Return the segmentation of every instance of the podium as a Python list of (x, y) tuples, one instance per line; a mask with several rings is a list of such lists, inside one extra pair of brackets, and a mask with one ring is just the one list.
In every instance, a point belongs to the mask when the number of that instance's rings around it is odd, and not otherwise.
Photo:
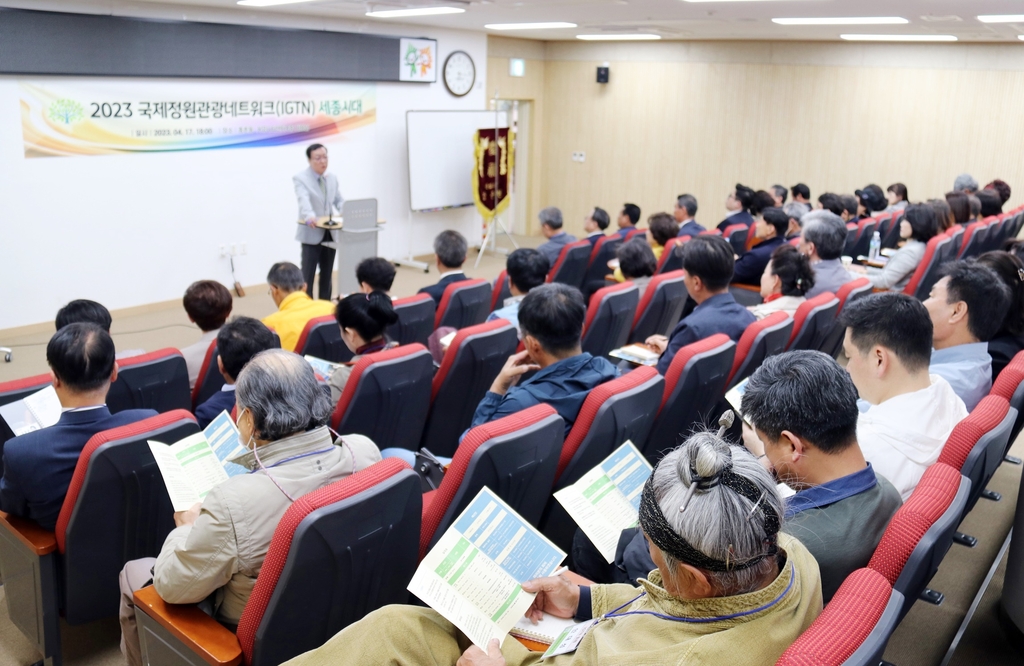
[[(377, 235), (380, 226), (385, 221), (377, 219), (377, 199), (364, 199), (360, 200), (348, 200), (344, 202), (341, 216), (337, 218), (320, 217), (313, 226), (324, 230), (338, 231), (338, 242), (323, 243), (337, 250), (334, 272), (337, 279), (334, 294), (350, 294), (359, 290), (359, 285), (355, 275), (355, 266), (364, 259), (377, 256)], [(298, 220), (298, 224), (305, 224), (304, 220)]]

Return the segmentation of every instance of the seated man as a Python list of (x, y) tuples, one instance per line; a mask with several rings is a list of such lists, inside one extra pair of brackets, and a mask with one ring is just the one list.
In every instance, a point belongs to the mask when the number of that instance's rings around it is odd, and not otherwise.
[(676, 353), (684, 346), (718, 333), (725, 333), (734, 341), (738, 340), (747, 326), (757, 320), (753, 314), (735, 301), (728, 289), (732, 277), (735, 260), (732, 246), (723, 238), (716, 236), (697, 236), (683, 246), (683, 267), (685, 274), (684, 281), (690, 297), (697, 303), (697, 307), (677, 324), (670, 336), (655, 335), (647, 339), (645, 343), (662, 353), (656, 368), (661, 374), (665, 375)]
[(200, 428), (204, 429), (223, 411), (231, 412), (235, 405), (235, 383), (240, 372), (253, 356), (268, 349), (278, 348), (278, 343), (273, 333), (260, 321), (249, 317), (239, 316), (221, 328), (216, 338), (218, 353), (218, 368), (225, 381), (222, 389), (197, 407), (194, 412)]
[[(85, 299), (78, 299), (70, 302), (58, 311), (55, 322), (56, 331), (71, 323), (91, 323), (97, 325), (109, 334), (112, 323), (112, 318), (107, 308), (98, 302)], [(115, 360), (137, 356), (145, 353), (144, 349), (126, 349), (116, 353)]]
[(789, 224), (789, 217), (781, 208), (770, 207), (763, 210), (761, 214), (756, 218), (754, 232), (758, 243), (751, 248), (736, 260), (734, 270), (733, 281), (740, 284), (759, 285), (761, 277), (769, 261), (774, 250), (785, 243), (785, 234)]
[(575, 650), (544, 659), (515, 640), (492, 640), (485, 651), (471, 644), (465, 635), (433, 609), (407, 605), (386, 606), (345, 628), (325, 644), (286, 663), (290, 666), (325, 666), (337, 664), (426, 664), (472, 666), (728, 664), (732, 666), (763, 666), (773, 664), (821, 612), (821, 587), (815, 560), (798, 540), (778, 532), (784, 508), (771, 475), (747, 452), (710, 433), (696, 433), (659, 463), (642, 491), (638, 524), (650, 540), (650, 556), (656, 566), (637, 587), (621, 585), (580, 587), (561, 575), (524, 582), (523, 591), (537, 594), (526, 616), (538, 621), (544, 613), (585, 622), (599, 618), (580, 639)]
[(791, 191), (793, 196), (793, 202), (805, 204), (810, 209), (811, 204), (809, 187), (805, 184), (799, 183), (791, 187)]
[(541, 223), (541, 231), (547, 241), (538, 247), (537, 251), (546, 257), (552, 266), (556, 263), (563, 247), (576, 241), (576, 237), (563, 231), (562, 212), (556, 207), (547, 207), (540, 211), (538, 217)]
[(865, 457), (876, 471), (893, 484), (905, 502), (927, 468), (936, 461), (953, 427), (968, 414), (967, 409), (944, 378), (929, 374), (933, 328), (927, 311), (922, 303), (905, 294), (888, 292), (869, 295), (846, 305), (838, 322), (847, 329), (843, 345), (848, 361), (847, 369), (860, 396), (857, 438)]
[(584, 229), (588, 234), (585, 239), (589, 241), (592, 246), (596, 244), (600, 238), (605, 236), (605, 230), (610, 226), (610, 218), (607, 212), (603, 209), (599, 207), (595, 207), (592, 212), (588, 215), (584, 222)]
[(988, 341), (997, 333), (1010, 306), (1010, 292), (1004, 282), (990, 268), (972, 260), (946, 263), (942, 268), (943, 277), (932, 287), (929, 297), (924, 301), (933, 325), (933, 349), (929, 372), (944, 378), (970, 411), (989, 393), (992, 383), (992, 359), (988, 351)]
[(697, 200), (692, 194), (683, 194), (678, 196), (673, 211), (673, 215), (679, 226), (678, 237), (691, 236), (696, 236), (705, 231), (704, 227), (695, 221), (695, 216), (699, 206)]
[(488, 315), (487, 322), (496, 319), (505, 319), (517, 328), (517, 334), (521, 336), (519, 329), (518, 313), (521, 302), (532, 289), (544, 283), (550, 267), (547, 258), (537, 250), (525, 248), (520, 248), (509, 254), (506, 265), (510, 291), (513, 295), (504, 301), (503, 306)]
[(368, 294), (374, 291), (380, 291), (389, 295), (396, 275), (395, 266), (389, 261), (381, 257), (371, 257), (363, 260), (356, 266), (356, 277), (362, 293)]
[[(581, 339), (586, 310), (582, 295), (577, 289), (558, 283), (548, 283), (535, 288), (520, 302), (518, 315), (520, 331), (525, 350), (510, 357), (477, 407), (470, 427), (475, 427), (541, 403), (551, 404), (565, 421), (565, 434), (569, 432), (590, 390), (596, 386), (616, 377), (617, 369), (607, 360), (581, 351)], [(531, 371), (537, 371), (535, 375), (521, 385), (514, 385), (520, 376)]]
[(340, 480), (381, 460), (375, 443), (361, 435), (346, 435), (334, 440), (327, 426), (332, 407), (307, 361), (292, 353), (275, 349), (257, 354), (239, 374), (237, 388), (239, 440), (252, 451), (234, 459), (251, 473), (234, 476), (213, 488), (201, 503), (173, 515), (176, 528), (168, 534), (158, 557), (129, 561), (120, 574), (122, 650), (130, 666), (142, 664), (132, 593), (152, 581), (157, 593), (170, 604), (202, 603), (200, 607), (218, 620), (234, 629), (252, 592), (279, 522), (295, 499)]
[(842, 220), (831, 211), (819, 209), (806, 214), (801, 218), (803, 226), (798, 247), (799, 251), (810, 258), (815, 275), (815, 286), (805, 294), (809, 299), (826, 292), (837, 293), (840, 287), (848, 282), (855, 280), (858, 276), (852, 274), (844, 267), (840, 258), (846, 242), (847, 230)]
[(311, 319), (333, 314), (334, 306), (330, 301), (312, 299), (306, 292), (306, 285), (299, 267), (289, 262), (279, 262), (272, 266), (267, 277), (271, 296), (279, 311), (263, 318), (262, 322), (277, 333), (281, 341), (281, 347), (288, 351), (294, 351), (300, 336), (306, 325)]
[(450, 284), (470, 279), (462, 271), (462, 266), (465, 262), (468, 249), (468, 244), (465, 238), (458, 232), (451, 230), (444, 230), (435, 238), (433, 247), (436, 259), (436, 267), (440, 276), (439, 281), (435, 284), (420, 289), (417, 293), (426, 293), (432, 297), (436, 305), (440, 305), (446, 287)]
[(190, 322), (196, 324), (202, 332), (200, 339), (196, 342), (179, 350), (185, 359), (188, 371), (190, 389), (194, 387), (211, 343), (216, 339), (219, 330), (230, 315), (232, 308), (232, 297), (227, 288), (217, 281), (209, 280), (201, 280), (190, 285), (184, 294), (183, 305)]
[(728, 212), (727, 216), (721, 221), (717, 227), (719, 231), (724, 232), (727, 227), (737, 224), (743, 224), (749, 227), (753, 222), (753, 217), (749, 211), (755, 194), (754, 190), (741, 184), (737, 184), (733, 191), (727, 197), (725, 205)]
[(636, 225), (640, 218), (641, 214), (641, 210), (639, 206), (631, 203), (625, 203), (617, 219), (618, 231), (616, 232), (619, 237), (623, 239), (632, 231), (636, 229)]
[(0, 510), (32, 520), (48, 531), (54, 529), (81, 451), (94, 434), (158, 415), (151, 409), (124, 410), (112, 415), (105, 404), (110, 385), (117, 377), (114, 344), (108, 333), (94, 323), (72, 323), (60, 328), (47, 344), (46, 357), (51, 370), (52, 383), (62, 407), (60, 419), (55, 425), (10, 439), (3, 446), (4, 475), (0, 480)]
[[(744, 440), (751, 452), (763, 461), (778, 479), (798, 492), (785, 500), (784, 532), (799, 539), (817, 561), (821, 575), (823, 599), (827, 603), (849, 573), (868, 564), (890, 520), (902, 502), (898, 491), (866, 462), (857, 442), (857, 392), (848, 374), (830, 357), (818, 351), (796, 351), (769, 357), (750, 378), (741, 402), (745, 421), (752, 423), (756, 433), (744, 424)], [(646, 575), (652, 565), (642, 534), (634, 528), (624, 531), (614, 565), (608, 565), (578, 531), (574, 543), (573, 555), (579, 573), (598, 582), (630, 582)]]
[(787, 241), (800, 237), (802, 229), (802, 220), (803, 216), (810, 212), (810, 206), (796, 202), (791, 202), (784, 205), (782, 209), (789, 218), (789, 222), (785, 236)]

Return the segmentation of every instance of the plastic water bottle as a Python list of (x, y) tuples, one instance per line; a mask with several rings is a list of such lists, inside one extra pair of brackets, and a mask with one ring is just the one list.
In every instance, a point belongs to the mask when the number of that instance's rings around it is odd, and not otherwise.
[(877, 261), (880, 255), (881, 243), (880, 235), (878, 231), (874, 231), (870, 243), (868, 256), (870, 261)]

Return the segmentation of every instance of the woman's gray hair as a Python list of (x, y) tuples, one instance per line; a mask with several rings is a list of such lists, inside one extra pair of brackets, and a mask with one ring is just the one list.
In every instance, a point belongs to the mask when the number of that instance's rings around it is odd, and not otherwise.
[(275, 441), (290, 435), (325, 425), (333, 409), (329, 397), (319, 385), (311, 366), (299, 355), (280, 349), (270, 349), (257, 354), (244, 367), (236, 380), (236, 401), (239, 413), (246, 408), (252, 413), (255, 432), (258, 438), (267, 441)]
[[(766, 533), (764, 516), (760, 510), (756, 510), (753, 502), (721, 483), (705, 490), (696, 489), (684, 511), (680, 511), (691, 482), (691, 459), (697, 475), (703, 478), (714, 477), (731, 465), (733, 473), (754, 483), (764, 493), (760, 503), (770, 505), (780, 517), (784, 515), (783, 501), (770, 474), (752, 454), (742, 447), (733, 446), (712, 432), (697, 432), (664, 457), (653, 472), (654, 497), (670, 526), (695, 549), (715, 560), (742, 562), (764, 556), (772, 547), (774, 536)], [(717, 596), (729, 596), (748, 593), (758, 589), (775, 564), (775, 557), (766, 557), (751, 567), (723, 572), (704, 571)], [(681, 562), (662, 551), (670, 574), (676, 571)]]

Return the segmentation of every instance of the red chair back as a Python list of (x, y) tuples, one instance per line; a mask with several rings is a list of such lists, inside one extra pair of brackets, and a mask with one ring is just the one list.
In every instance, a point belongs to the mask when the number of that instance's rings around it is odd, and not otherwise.
[(50, 385), (52, 381), (51, 375), (47, 373), (42, 374), (0, 383), (0, 406), (8, 404), (24, 398)]
[(626, 235), (624, 240), (628, 241), (638, 236), (642, 235), (646, 236), (646, 229), (636, 228), (629, 231)]
[(504, 300), (512, 296), (507, 273), (507, 270), (502, 270), (492, 285), (491, 313), (503, 305)]
[(603, 287), (605, 276), (612, 272), (607, 265), (609, 261), (616, 258), (618, 249), (624, 241), (619, 235), (614, 234), (600, 237), (592, 249), (588, 263), (588, 267), (582, 283), (585, 296), (588, 292), (596, 290), (592, 285), (599, 285), (595, 288)]
[(796, 350), (819, 349), (827, 340), (835, 325), (835, 317), (839, 307), (839, 300), (830, 292), (824, 292), (800, 304), (795, 314), (793, 330), (787, 349)]
[(785, 312), (777, 311), (751, 324), (746, 328), (737, 345), (732, 367), (725, 384), (728, 389), (750, 376), (763, 362), (769, 356), (784, 352), (789, 341), (794, 323), (792, 318)]
[(928, 241), (924, 256), (902, 292), (922, 300), (926, 299), (932, 287), (940, 278), (941, 263), (943, 256), (947, 252), (946, 248), (952, 246), (953, 240), (950, 236), (938, 235)]
[(988, 225), (983, 221), (977, 221), (967, 225), (962, 238), (961, 245), (957, 258), (967, 258), (977, 255), (981, 253), (980, 249), (986, 239), (983, 229)]
[(722, 234), (725, 239), (729, 241), (737, 255), (742, 255), (746, 250), (746, 243), (747, 237), (750, 232), (750, 226), (743, 224), (734, 224), (726, 227)]
[(341, 336), (340, 327), (334, 315), (327, 315), (309, 320), (301, 333), (295, 348), (295, 353), (302, 355), (309, 355), (336, 363), (344, 363), (351, 360), (353, 353), (344, 342)]
[(1008, 447), (1010, 434), (1017, 416), (1010, 408), (1009, 402), (999, 395), (988, 395), (979, 402), (972, 412), (954, 427), (937, 460), (956, 469), (971, 482), (971, 490), (966, 511), (971, 510), (1002, 460)]
[(545, 281), (550, 282), (557, 282), (578, 288), (582, 287), (584, 278), (587, 272), (592, 249), (590, 242), (586, 240), (581, 240), (569, 244), (563, 247), (555, 263), (551, 268)]
[(581, 343), (583, 351), (588, 352), (594, 356), (604, 356), (612, 350), (623, 346), (628, 339), (639, 300), (639, 290), (629, 281), (599, 289), (590, 299), (585, 321)]
[(388, 327), (387, 335), (389, 339), (401, 345), (408, 345), (416, 343), (426, 346), (430, 335), (434, 331), (435, 313), (436, 309), (434, 300), (430, 295), (424, 293), (392, 301), (392, 305), (399, 319), (396, 323)]
[(223, 376), (219, 370), (218, 361), (217, 344), (216, 340), (212, 340), (206, 353), (191, 394), (192, 402), (192, 412), (198, 406), (220, 391), (225, 382)]
[(112, 413), (130, 409), (150, 408), (162, 413), (176, 409), (190, 410), (192, 405), (191, 391), (189, 387), (187, 366), (179, 350), (172, 348), (167, 348), (120, 360), (117, 380), (111, 384), (107, 397), (107, 406)]
[(688, 294), (684, 281), (685, 274), (682, 269), (657, 275), (652, 278), (638, 304), (632, 324), (632, 330), (629, 337), (629, 342), (642, 342), (652, 335), (657, 334), (667, 335), (673, 329), (680, 319)]
[(838, 322), (845, 305), (872, 293), (873, 289), (869, 278), (859, 278), (841, 286), (836, 293), (839, 304), (835, 316), (836, 323), (832, 331), (819, 348), (820, 350), (837, 358), (842, 348), (845, 333), (845, 327), (840, 326)]
[(486, 280), (478, 279), (472, 279), (449, 284), (446, 288), (436, 311), (434, 325), (435, 329), (445, 326), (449, 326), (458, 329), (484, 322), (489, 312), (492, 294), (491, 286)]
[(655, 276), (670, 272), (677, 271), (682, 269), (682, 246), (692, 238), (691, 236), (683, 236), (669, 239), (664, 247), (656, 269)]

